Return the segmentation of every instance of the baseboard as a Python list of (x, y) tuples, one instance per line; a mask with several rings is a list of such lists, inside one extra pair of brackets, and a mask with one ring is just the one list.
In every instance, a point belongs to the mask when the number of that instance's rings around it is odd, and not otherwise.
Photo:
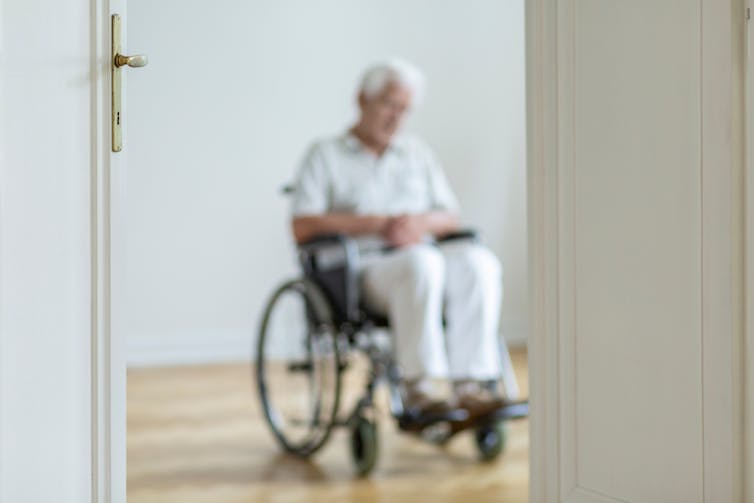
[(501, 323), (501, 329), (502, 335), (507, 345), (512, 348), (519, 348), (527, 346), (528, 338), (528, 324), (526, 319), (508, 315), (507, 317), (504, 317)]
[(510, 331), (505, 335), (504, 339), (509, 348), (525, 348), (528, 343), (528, 337), (526, 331), (516, 331), (512, 332)]
[(140, 336), (128, 338), (127, 347), (127, 363), (129, 367), (143, 367), (193, 365), (230, 362), (248, 362), (253, 358), (251, 335), (218, 337), (214, 336), (173, 338)]

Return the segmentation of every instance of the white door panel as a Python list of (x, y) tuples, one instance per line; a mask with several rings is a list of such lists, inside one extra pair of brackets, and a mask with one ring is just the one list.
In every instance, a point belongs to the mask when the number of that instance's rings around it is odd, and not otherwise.
[(733, 250), (740, 241), (740, 201), (732, 190), (741, 168), (728, 135), (734, 126), (731, 108), (734, 59), (731, 20), (732, 4), (677, 1), (615, 2), (569, 0), (554, 2), (530, 2), (528, 18), (530, 61), (530, 182), (533, 262), (534, 316), (546, 314), (532, 334), (532, 501), (723, 502), (740, 498), (740, 455), (736, 440), (740, 423), (738, 364), (740, 282)]
[(67, 2), (1, 0), (0, 13), (0, 502), (83, 503), (91, 500), (91, 434), (90, 285), (90, 188), (94, 123), (91, 106), (93, 83), (90, 56), (91, 17), (89, 0), (75, 0)]
[[(563, 360), (564, 369), (573, 367), (573, 417), (575, 432), (573, 459), (578, 485), (630, 501), (698, 501), (701, 496), (702, 419), (701, 414), (701, 286), (700, 95), (698, 78), (700, 67), (699, 46), (699, 10), (677, 2), (657, 2), (651, 9), (652, 16), (635, 3), (573, 2), (572, 27), (573, 55), (572, 93), (565, 95), (561, 111), (572, 120), (573, 129), (565, 134), (572, 146), (571, 156), (562, 163), (561, 180), (571, 193), (561, 201), (562, 221), (572, 229), (562, 240), (566, 250), (574, 254), (561, 272), (573, 289), (563, 291), (562, 306), (573, 313), (570, 337), (564, 339), (563, 351), (572, 356)], [(620, 19), (606, 30), (606, 19)]]

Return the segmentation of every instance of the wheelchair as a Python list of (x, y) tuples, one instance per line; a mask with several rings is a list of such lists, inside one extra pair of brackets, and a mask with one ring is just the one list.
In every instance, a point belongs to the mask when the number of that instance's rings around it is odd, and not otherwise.
[[(354, 240), (342, 235), (328, 235), (317, 237), (298, 246), (298, 258), (304, 274), (281, 285), (271, 296), (264, 311), (256, 345), (255, 376), (262, 407), (268, 426), (282, 449), (300, 458), (308, 458), (325, 444), (334, 428), (343, 427), (350, 429), (350, 450), (356, 473), (361, 476), (369, 474), (375, 466), (378, 453), (378, 431), (375, 408), (375, 389), (382, 383), (387, 383), (390, 413), (397, 422), (399, 430), (413, 434), (431, 443), (442, 445), (462, 431), (471, 429), (481, 459), (487, 462), (496, 458), (504, 451), (506, 441), (506, 422), (511, 419), (527, 417), (528, 402), (518, 400), (518, 389), (507, 348), (501, 339), (502, 379), (484, 384), (497, 393), (501, 382), (508, 406), (492, 415), (472, 424), (464, 424), (466, 411), (460, 409), (440, 417), (414, 417), (404, 408), (400, 391), (401, 373), (384, 338), (376, 333), (390, 329), (388, 320), (365, 306), (359, 299), (359, 279), (356, 269), (358, 249)], [(365, 390), (351, 410), (342, 415), (343, 373), (354, 365), (354, 354), (365, 355), (360, 370), (367, 374)], [(463, 231), (444, 237), (441, 241), (478, 239), (473, 231)]]

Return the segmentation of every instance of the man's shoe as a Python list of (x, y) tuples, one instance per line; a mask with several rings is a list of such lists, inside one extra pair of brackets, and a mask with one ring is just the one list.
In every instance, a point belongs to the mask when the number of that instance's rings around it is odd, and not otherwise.
[(460, 421), (466, 419), (468, 412), (459, 407), (455, 406), (447, 401), (436, 399), (422, 392), (412, 392), (409, 396), (404, 399), (404, 407), (403, 414), (399, 419), (399, 425), (402, 429), (409, 430), (419, 430), (430, 424), (445, 421)]
[(494, 395), (489, 390), (479, 389), (474, 392), (465, 393), (458, 396), (455, 402), (457, 408), (464, 410), (467, 414), (466, 418), (462, 420), (452, 422), (453, 431), (456, 432), (489, 421), (495, 421), (497, 413), (501, 412), (508, 404), (504, 398)]
[(494, 395), (490, 392), (485, 390), (481, 390), (475, 393), (469, 393), (462, 395), (457, 398), (458, 407), (466, 410), (469, 414), (469, 419), (485, 417), (505, 407), (507, 404), (506, 400), (501, 397)]

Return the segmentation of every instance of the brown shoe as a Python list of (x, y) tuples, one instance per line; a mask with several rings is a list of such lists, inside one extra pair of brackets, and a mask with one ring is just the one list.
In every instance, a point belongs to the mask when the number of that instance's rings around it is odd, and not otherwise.
[(399, 419), (399, 426), (405, 430), (418, 430), (430, 424), (442, 421), (459, 421), (465, 419), (468, 413), (447, 401), (434, 398), (429, 395), (422, 392), (412, 391), (403, 401), (404, 410), (402, 415)]
[(487, 420), (494, 420), (496, 414), (508, 405), (507, 401), (501, 397), (495, 395), (487, 390), (479, 389), (474, 392), (463, 393), (456, 398), (456, 406), (460, 409), (467, 411), (467, 416), (464, 420), (451, 422), (454, 433), (483, 423)]
[(480, 391), (475, 393), (469, 393), (459, 396), (457, 400), (458, 406), (468, 411), (470, 419), (479, 418), (486, 416), (501, 409), (508, 404), (502, 397), (496, 396), (487, 391)]

